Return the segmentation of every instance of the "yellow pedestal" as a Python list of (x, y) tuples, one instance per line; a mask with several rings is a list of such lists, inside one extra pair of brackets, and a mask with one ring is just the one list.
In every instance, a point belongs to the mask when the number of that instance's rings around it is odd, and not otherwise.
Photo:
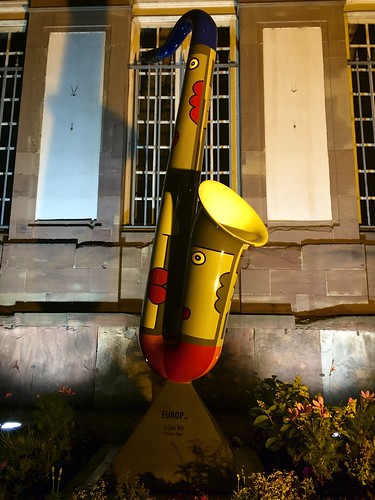
[(144, 417), (137, 428), (114, 460), (113, 464), (116, 476), (120, 482), (126, 473), (140, 477), (141, 481), (150, 487), (154, 485), (158, 488), (210, 491), (232, 491), (236, 480), (236, 468), (232, 450), (207, 409), (191, 384), (178, 384), (168, 381), (165, 386)]

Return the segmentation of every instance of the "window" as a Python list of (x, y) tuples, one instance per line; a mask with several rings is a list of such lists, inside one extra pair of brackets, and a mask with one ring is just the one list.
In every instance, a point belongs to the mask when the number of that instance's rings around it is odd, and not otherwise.
[(266, 174), (268, 220), (277, 222), (292, 221), (302, 222), (307, 221), (315, 222), (328, 221), (332, 219), (325, 102), (323, 44), (321, 27), (304, 26), (302, 27), (276, 27), (263, 29), (263, 56), (264, 90)]
[(105, 44), (105, 32), (99, 31), (90, 32), (50, 32), (48, 51), (41, 142), (40, 161), (36, 208), (36, 220), (63, 220), (96, 219), (97, 215), (102, 108)]
[(26, 38), (24, 32), (0, 32), (0, 230), (6, 230), (9, 226), (11, 199), (15, 159), (18, 122), (20, 102), (24, 57), (25, 42)]
[(375, 228), (375, 23), (349, 24), (349, 37), (350, 59), (349, 63), (351, 72), (355, 139), (359, 193), (359, 197), (361, 221), (361, 226), (365, 228)]
[[(172, 138), (189, 46), (189, 36), (170, 59), (153, 65), (144, 65), (139, 63), (141, 53), (148, 50), (162, 45), (170, 32), (175, 20), (159, 25), (154, 19), (152, 27), (149, 19), (143, 23), (138, 18), (133, 25), (133, 48), (130, 69), (132, 86), (130, 96), (130, 121), (133, 125), (128, 138), (128, 161), (125, 180), (125, 200), (124, 223), (128, 226), (135, 228), (154, 227), (158, 216), (158, 211)], [(213, 84), (213, 95), (208, 120), (205, 150), (202, 169), (202, 179), (213, 179), (237, 189), (236, 171), (238, 150), (236, 142), (238, 136), (237, 129), (236, 97), (237, 91), (237, 62), (235, 36), (235, 22), (216, 20), (218, 27), (218, 45)]]

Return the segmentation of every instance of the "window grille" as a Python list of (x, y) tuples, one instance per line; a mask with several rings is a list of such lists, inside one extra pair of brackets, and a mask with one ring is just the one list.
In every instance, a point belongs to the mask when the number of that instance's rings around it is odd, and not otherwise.
[(350, 64), (352, 80), (354, 119), (357, 163), (361, 220), (361, 227), (368, 228), (375, 227), (375, 77), (375, 24), (350, 24), (351, 35), (350, 40)]
[(17, 32), (0, 32), (0, 230), (6, 230), (9, 226), (11, 199), (16, 148), (16, 144), (23, 66), (24, 59), (25, 37), (25, 33)]
[[(134, 120), (132, 151), (132, 172), (130, 200), (130, 215), (128, 225), (138, 228), (155, 226), (157, 220), (159, 206), (178, 106), (189, 45), (189, 40), (168, 59), (154, 65), (144, 65), (136, 62), (129, 66), (134, 73)], [(233, 103), (233, 98), (236, 94), (234, 73), (237, 67), (236, 61), (231, 61), (231, 37), (230, 26), (218, 27), (218, 47), (213, 82), (213, 95), (209, 112), (205, 148), (203, 157), (202, 180), (213, 179), (232, 187), (234, 183), (234, 172), (236, 162), (233, 157), (236, 114)], [(170, 27), (140, 28), (140, 46), (136, 60), (140, 60), (141, 53), (161, 45), (170, 31)]]

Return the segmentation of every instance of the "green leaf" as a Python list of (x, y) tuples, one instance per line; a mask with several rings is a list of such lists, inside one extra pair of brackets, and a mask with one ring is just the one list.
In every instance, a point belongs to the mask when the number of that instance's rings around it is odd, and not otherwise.
[(277, 437), (271, 437), (269, 438), (268, 438), (265, 444), (266, 448), (270, 450), (271, 451), (275, 451), (279, 450), (282, 446), (282, 444)]
[(348, 438), (349, 439), (351, 439), (351, 436), (349, 432), (343, 429), (341, 429), (340, 432), (341, 435)]
[(254, 420), (253, 425), (260, 426), (264, 427), (264, 425), (267, 421), (268, 423), (268, 417), (265, 415), (260, 415)]
[(281, 432), (285, 432), (290, 428), (290, 424), (288, 423), (283, 425), (282, 425), (280, 429)]
[(297, 429), (296, 428), (292, 428), (289, 434), (289, 438), (293, 438), (297, 433)]

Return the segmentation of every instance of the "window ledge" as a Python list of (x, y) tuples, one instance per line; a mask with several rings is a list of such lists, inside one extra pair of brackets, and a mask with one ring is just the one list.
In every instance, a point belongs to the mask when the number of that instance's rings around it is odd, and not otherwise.
[(102, 224), (96, 220), (86, 219), (80, 219), (74, 220), (71, 219), (67, 220), (38, 220), (34, 222), (30, 222), (28, 225), (32, 227), (42, 226), (55, 227), (53, 226), (66, 227), (71, 227), (75, 226), (86, 227), (90, 227), (92, 228), (98, 226), (102, 226)]

